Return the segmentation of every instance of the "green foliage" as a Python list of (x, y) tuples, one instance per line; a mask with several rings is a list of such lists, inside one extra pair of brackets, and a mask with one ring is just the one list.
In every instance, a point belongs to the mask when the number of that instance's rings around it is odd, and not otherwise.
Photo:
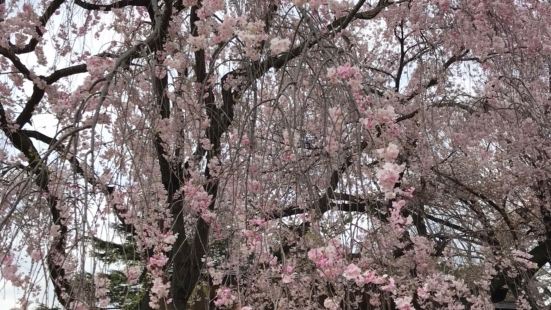
[(36, 310), (61, 310), (61, 309), (57, 307), (53, 307), (53, 308), (47, 306), (43, 304), (41, 304), (34, 309)]
[(122, 309), (137, 309), (138, 306), (144, 294), (143, 286), (139, 283), (135, 285), (130, 285), (126, 276), (123, 272), (119, 271), (113, 271), (108, 275), (109, 281), (110, 279), (109, 295), (112, 303), (116, 305)]
[[(118, 232), (126, 236), (124, 244), (108, 241), (95, 237), (90, 238), (93, 248), (93, 256), (110, 266), (110, 264), (128, 267), (136, 264), (140, 259), (140, 255), (136, 250), (137, 248), (131, 235), (124, 232), (121, 227), (114, 227)], [(117, 270), (112, 270), (106, 274), (110, 282), (109, 287), (109, 295), (112, 305), (119, 309), (131, 310), (132, 309), (138, 309), (138, 306), (145, 293), (147, 279), (143, 276), (139, 278), (138, 283), (134, 284), (129, 284), (128, 279), (124, 272)]]
[(93, 255), (102, 261), (106, 263), (113, 263), (121, 261), (138, 261), (140, 257), (136, 251), (136, 247), (134, 243), (128, 241), (122, 244), (117, 243), (103, 240), (95, 237), (90, 238), (92, 241), (94, 250)]

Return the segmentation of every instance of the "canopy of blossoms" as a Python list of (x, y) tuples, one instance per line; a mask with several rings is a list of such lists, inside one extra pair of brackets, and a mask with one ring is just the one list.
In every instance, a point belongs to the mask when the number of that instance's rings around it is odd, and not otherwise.
[(0, 0), (0, 277), (7, 287), (15, 287), (18, 308), (122, 309), (492, 309), (494, 303), (513, 299), (519, 309), (546, 309), (550, 302), (551, 216), (551, 4), (544, 0), (112, 0)]

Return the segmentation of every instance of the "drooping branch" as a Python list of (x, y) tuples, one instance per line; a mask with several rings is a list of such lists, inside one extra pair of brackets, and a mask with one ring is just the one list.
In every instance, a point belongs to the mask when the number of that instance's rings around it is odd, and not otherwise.
[[(306, 208), (302, 208), (297, 206), (291, 206), (275, 211), (270, 214), (264, 215), (264, 218), (271, 220), (314, 211), (324, 213), (331, 210), (331, 208), (337, 205), (330, 200), (341, 200), (343, 194), (335, 192), (340, 181), (342, 174), (353, 164), (353, 154), (349, 154), (343, 161), (343, 162), (338, 169), (332, 171), (329, 177), (329, 185), (321, 196), (317, 201)], [(365, 203), (358, 200), (356, 202), (346, 205), (346, 211), (357, 211), (367, 211)], [(358, 148), (358, 152), (362, 152), (368, 145), (368, 143), (364, 141)], [(374, 161), (368, 166), (375, 165), (379, 162), (378, 161)]]
[(18, 47), (10, 42), (10, 50), (15, 54), (22, 54), (32, 52), (36, 47), (42, 37), (44, 33), (43, 32), (42, 27), (45, 27), (49, 20), (65, 1), (66, 0), (53, 0), (50, 4), (46, 9), (43, 14), (39, 19), (41, 25), (34, 28), (37, 33), (38, 37), (32, 37), (26, 45), (22, 47)]
[(451, 182), (468, 193), (478, 198), (493, 208), (501, 216), (508, 227), (508, 230), (511, 234), (514, 240), (518, 240), (516, 233), (510, 218), (504, 209), (491, 199), (482, 193), (478, 192), (466, 185), (462, 182), (456, 178), (443, 173), (437, 169), (433, 167), (432, 171), (437, 175)]
[(288, 63), (302, 54), (308, 49), (313, 47), (322, 41), (330, 38), (345, 29), (350, 23), (356, 19), (369, 20), (374, 18), (385, 8), (393, 3), (387, 0), (380, 0), (374, 8), (362, 12), (358, 12), (366, 1), (362, 0), (357, 3), (352, 11), (348, 14), (335, 20), (326, 27), (326, 32), (302, 43), (286, 52), (279, 55), (274, 55), (263, 61), (258, 61), (253, 63), (248, 67), (236, 70), (232, 73), (236, 76), (242, 76), (250, 78), (249, 83), (242, 86), (243, 89), (247, 88), (253, 80), (260, 78), (271, 69), (280, 69)]
[(48, 252), (47, 259), (47, 263), (54, 288), (55, 293), (59, 301), (67, 309), (74, 300), (72, 288), (63, 265), (67, 255), (65, 247), (68, 235), (68, 227), (63, 218), (60, 210), (58, 207), (58, 198), (49, 190), (49, 170), (36, 148), (28, 136), (23, 133), (19, 128), (13, 128), (9, 123), (2, 105), (0, 103), (0, 128), (11, 142), (13, 146), (25, 156), (34, 175), (34, 182), (45, 196), (52, 220), (53, 224), (58, 226), (58, 230), (59, 234), (53, 238), (52, 245)]
[[(547, 238), (539, 243), (528, 253), (532, 256), (531, 261), (536, 263), (537, 267), (528, 271), (524, 274), (512, 277), (505, 273), (500, 273), (494, 276), (492, 279), (490, 287), (491, 298), (493, 302), (500, 302), (505, 300), (508, 291), (512, 290), (515, 297), (519, 292), (516, 290), (523, 285), (526, 286), (536, 273), (540, 269), (546, 264), (551, 262), (551, 238)], [(534, 309), (538, 309), (537, 305)]]
[[(69, 162), (74, 172), (79, 175), (89, 184), (102, 192), (104, 196), (108, 198), (112, 196), (115, 188), (104, 183), (94, 174), (93, 169), (85, 163), (78, 160), (78, 159), (75, 155), (70, 153), (69, 149), (63, 143), (62, 139), (58, 139), (50, 137), (38, 131), (32, 130), (21, 130), (21, 133), (30, 138), (33, 138), (48, 145), (50, 150), (51, 149), (55, 150), (59, 156)], [(124, 231), (128, 233), (135, 233), (134, 225), (128, 223), (119, 209), (115, 207), (114, 211), (123, 228)], [(65, 135), (68, 137), (81, 130), (88, 129), (89, 126), (85, 127), (72, 130), (69, 134)]]
[(467, 60), (464, 57), (470, 52), (467, 48), (460, 53), (452, 55), (451, 57), (447, 59), (442, 66), (442, 68), (438, 72), (438, 76), (435, 76), (429, 79), (425, 84), (418, 88), (414, 90), (403, 99), (402, 100), (403, 103), (410, 101), (416, 97), (424, 91), (437, 85), (440, 81), (438, 80), (442, 78), (439, 76), (446, 72), (450, 67), (450, 66), (459, 61)]

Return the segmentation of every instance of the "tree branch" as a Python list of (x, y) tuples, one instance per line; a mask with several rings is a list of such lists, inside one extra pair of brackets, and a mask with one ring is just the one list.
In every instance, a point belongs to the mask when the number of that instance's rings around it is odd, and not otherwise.
[(15, 54), (22, 54), (32, 52), (36, 47), (39, 41), (43, 35), (42, 27), (45, 27), (48, 21), (59, 8), (66, 0), (53, 0), (50, 4), (46, 9), (42, 16), (39, 19), (41, 26), (34, 27), (38, 35), (38, 38), (34, 37), (30, 39), (29, 43), (28, 43), (23, 47), (19, 48), (10, 42), (9, 43), (11, 51)]
[(57, 208), (58, 199), (49, 189), (49, 172), (47, 167), (29, 137), (24, 134), (20, 129), (14, 129), (9, 123), (7, 119), (2, 105), (0, 105), (0, 128), (8, 138), (14, 147), (20, 151), (26, 158), (34, 174), (34, 182), (45, 195), (52, 219), (52, 224), (59, 226), (59, 235), (55, 236), (51, 247), (48, 252), (47, 259), (47, 263), (54, 288), (55, 293), (59, 301), (64, 307), (68, 308), (74, 299), (72, 295), (72, 287), (68, 279), (63, 263), (67, 257), (65, 250), (68, 232), (68, 226), (64, 223), (61, 211)]
[(117, 9), (129, 6), (147, 6), (150, 2), (146, 0), (122, 0), (109, 4), (95, 4), (87, 2), (80, 0), (75, 0), (74, 3), (78, 6), (88, 10), (110, 11), (113, 9)]

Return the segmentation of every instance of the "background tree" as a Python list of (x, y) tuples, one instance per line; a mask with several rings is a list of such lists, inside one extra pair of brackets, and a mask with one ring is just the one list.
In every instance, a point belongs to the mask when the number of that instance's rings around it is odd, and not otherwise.
[(545, 278), (551, 257), (550, 93), (551, 89), (551, 7), (547, 1), (395, 0), (314, 0), (226, 1), (222, 0), (0, 1), (0, 128), (2, 132), (0, 226), (1, 277), (21, 291), (19, 303), (24, 308), (37, 304), (74, 309), (118, 307), (180, 309), (202, 306), (223, 309), (485, 309), (511, 295), (523, 309), (544, 309), (550, 292)]

